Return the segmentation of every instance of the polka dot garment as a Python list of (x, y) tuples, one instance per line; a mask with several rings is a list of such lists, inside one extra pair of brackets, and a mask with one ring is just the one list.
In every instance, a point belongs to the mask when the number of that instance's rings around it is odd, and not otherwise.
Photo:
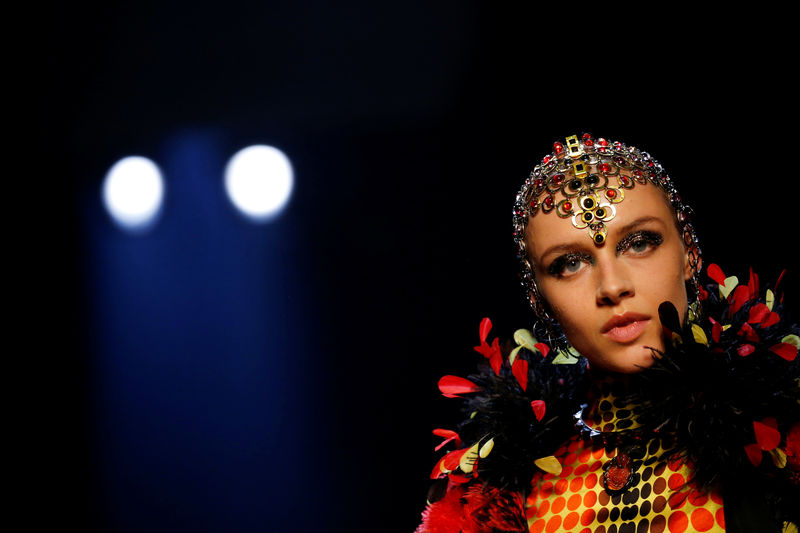
[[(658, 439), (629, 446), (604, 446), (601, 438), (589, 439), (575, 436), (553, 454), (563, 464), (560, 475), (542, 473), (535, 475), (526, 504), (526, 515), (530, 533), (569, 531), (583, 533), (645, 533), (720, 532), (725, 530), (723, 503), (718, 493), (702, 493), (686, 481), (691, 477), (690, 466), (681, 461), (662, 459), (662, 452), (670, 447), (669, 442)], [(615, 398), (606, 388), (585, 421), (590, 427), (601, 431), (607, 436), (616, 430), (636, 427), (635, 410)], [(615, 457), (622, 454), (631, 455), (631, 464), (628, 487), (618, 492), (604, 488), (604, 474)]]

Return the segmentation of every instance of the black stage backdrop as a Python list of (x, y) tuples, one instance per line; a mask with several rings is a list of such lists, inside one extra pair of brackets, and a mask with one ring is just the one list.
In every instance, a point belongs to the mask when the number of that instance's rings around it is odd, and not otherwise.
[[(492, 317), (497, 334), (506, 339), (532, 318), (519, 294), (510, 225), (512, 201), (518, 186), (555, 140), (583, 131), (646, 148), (669, 170), (688, 203), (698, 210), (697, 224), (707, 260), (743, 277), (750, 266), (773, 281), (784, 267), (788, 300), (798, 302), (796, 89), (791, 81), (796, 59), (775, 15), (529, 9), (513, 13), (479, 2), (111, 2), (94, 8), (71, 6), (36, 14), (41, 23), (33, 33), (42, 51), (30, 56), (35, 82), (36, 186), (54, 191), (57, 199), (54, 221), (29, 223), (30, 243), (43, 255), (36, 272), (37, 371), (28, 390), (31, 397), (48, 398), (30, 419), (41, 434), (31, 495), (48, 512), (31, 515), (33, 522), (54, 518), (85, 531), (413, 531), (423, 508), (433, 460), (433, 427), (449, 427), (458, 417), (457, 403), (442, 398), (435, 387), (440, 375), (469, 373), (479, 356), (472, 350), (482, 316)], [(281, 335), (291, 349), (262, 354), (267, 375), (274, 360), (292, 360), (282, 423), (274, 428), (258, 419), (262, 407), (253, 404), (244, 416), (221, 397), (218, 418), (240, 417), (229, 443), (223, 423), (212, 426), (192, 451), (191, 439), (153, 424), (152, 412), (141, 414), (126, 430), (153, 433), (160, 428), (170, 436), (135, 443), (150, 447), (127, 466), (124, 445), (104, 437), (110, 425), (96, 417), (109, 396), (101, 370), (109, 354), (96, 347), (99, 288), (92, 281), (97, 225), (106, 238), (115, 231), (107, 219), (90, 214), (99, 209), (99, 190), (107, 168), (122, 155), (164, 156), (187, 139), (205, 139), (220, 155), (253, 143), (276, 144), (295, 162), (296, 190), (279, 228), (287, 235), (281, 245), (294, 282), (285, 300), (292, 302)], [(217, 394), (227, 398), (236, 387), (200, 389), (180, 406), (158, 405), (169, 414), (159, 425), (215, 404)], [(236, 349), (223, 345), (183, 358), (193, 368), (157, 377), (183, 383), (216, 354), (235, 357)], [(242, 245), (258, 249), (277, 230), (238, 225), (247, 236)], [(191, 322), (177, 320), (155, 342), (171, 343), (170, 330)]]

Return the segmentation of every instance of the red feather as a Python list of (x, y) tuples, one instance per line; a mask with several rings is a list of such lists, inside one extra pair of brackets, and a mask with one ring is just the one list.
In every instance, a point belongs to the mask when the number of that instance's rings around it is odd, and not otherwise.
[(797, 347), (791, 344), (785, 343), (780, 343), (776, 345), (769, 348), (771, 351), (787, 361), (792, 361), (796, 358), (798, 351)]
[(723, 327), (720, 323), (709, 317), (712, 324), (712, 338), (714, 342), (719, 343), (722, 331), (723, 331)]
[(464, 522), (464, 511), (461, 499), (464, 493), (464, 489), (460, 487), (456, 487), (449, 490), (442, 499), (429, 505), (422, 514), (423, 518), (422, 524), (418, 528), (415, 533), (461, 533)]
[(502, 364), (502, 357), (499, 351), (493, 353), (489, 360), (490, 365), (496, 375), (500, 376), (500, 371)]
[(438, 387), (444, 396), (450, 398), (456, 398), (460, 394), (476, 392), (482, 390), (476, 384), (464, 378), (451, 375), (446, 375), (441, 378), (438, 383)]
[(748, 323), (744, 323), (738, 332), (738, 336), (743, 336), (747, 341), (752, 342), (757, 342), (761, 341), (759, 337), (753, 328)]
[(749, 444), (744, 447), (746, 453), (751, 463), (755, 466), (759, 466), (762, 460), (763, 455), (761, 449), (758, 444)]
[(546, 344), (541, 342), (536, 344), (533, 346), (542, 353), (543, 358), (546, 358), (549, 353), (550, 349), (550, 347)]
[(795, 423), (786, 435), (786, 447), (785, 452), (787, 457), (787, 461), (792, 468), (796, 470), (800, 470), (800, 423)]
[(765, 451), (771, 451), (779, 445), (781, 436), (778, 430), (762, 422), (754, 421), (753, 424), (756, 440), (760, 448)]
[(751, 354), (755, 351), (755, 347), (753, 345), (749, 344), (742, 344), (744, 345), (739, 345), (736, 349), (738, 355), (743, 357)]
[(777, 292), (778, 286), (779, 286), (786, 272), (786, 269), (783, 269), (779, 276), (777, 281), (776, 282), (774, 290), (776, 294)]
[(710, 278), (718, 283), (718, 284), (723, 285), (725, 284), (725, 280), (726, 278), (721, 268), (716, 264), (710, 264), (707, 270), (707, 274)]
[(754, 273), (752, 267), (749, 269), (750, 275), (748, 285), (750, 292), (750, 297), (755, 299), (758, 295), (759, 287), (759, 279), (758, 275)]
[(479, 331), (481, 343), (485, 343), (492, 326), (491, 320), (487, 317), (481, 320)]
[(433, 434), (442, 437), (446, 439), (434, 448), (436, 452), (443, 447), (448, 443), (455, 440), (455, 444), (458, 448), (461, 444), (460, 438), (457, 432), (450, 430), (437, 428), (433, 430)]
[(528, 361), (524, 359), (517, 358), (512, 365), (512, 372), (515, 377), (524, 391), (525, 391), (527, 387), (528, 375)]
[(749, 314), (747, 322), (751, 324), (759, 324), (769, 315), (770, 311), (766, 304), (762, 303), (758, 303), (749, 309)]
[(762, 328), (766, 328), (778, 323), (780, 320), (780, 316), (776, 312), (772, 312), (761, 322), (760, 327)]
[(538, 421), (542, 420), (545, 414), (546, 410), (546, 403), (542, 400), (535, 400), (531, 402), (531, 406), (534, 412), (535, 416)]
[(749, 289), (745, 286), (739, 284), (734, 290), (730, 297), (731, 305), (731, 314), (736, 313), (749, 299), (750, 294)]

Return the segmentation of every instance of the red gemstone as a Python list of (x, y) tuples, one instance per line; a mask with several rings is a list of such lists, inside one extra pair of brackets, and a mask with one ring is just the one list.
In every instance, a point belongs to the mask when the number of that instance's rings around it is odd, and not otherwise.
[(598, 170), (602, 172), (609, 172), (610, 170), (610, 165), (606, 163), (602, 163), (598, 165)]
[(586, 140), (590, 140), (592, 139), (592, 135), (589, 133), (585, 133), (582, 135), (582, 139), (585, 141)]
[(549, 196), (544, 199), (544, 203), (548, 208), (553, 206), (554, 200), (552, 196)]
[(618, 141), (613, 143), (613, 147), (616, 149), (622, 149), (622, 147), (623, 147), (621, 142)]
[(571, 211), (573, 206), (571, 202), (568, 201), (564, 203), (563, 206), (564, 211)]
[(628, 185), (629, 183), (629, 179), (628, 177), (623, 175), (624, 176), (620, 176), (620, 180), (624, 185)]
[(555, 151), (557, 154), (561, 154), (564, 150), (563, 144), (562, 144), (559, 142), (555, 142), (553, 145), (553, 147)]
[(599, 145), (604, 147), (608, 145), (608, 141), (604, 138), (600, 138), (596, 141)]
[(636, 177), (640, 178), (642, 177), (642, 173), (641, 171), (637, 169), (638, 170), (635, 170), (631, 173)]
[(544, 165), (545, 164), (549, 163), (550, 159), (551, 159), (550, 156), (545, 156), (543, 160)]
[(538, 189), (543, 187), (545, 182), (544, 183), (544, 178), (537, 178), (534, 183), (534, 186)]
[(531, 200), (530, 205), (531, 208), (536, 208), (538, 205), (538, 199), (533, 198), (535, 199)]
[(561, 185), (564, 179), (564, 175), (562, 174), (557, 174), (553, 176), (552, 180), (554, 184), (558, 186)]
[(590, 139), (588, 139), (584, 141), (584, 145), (588, 147), (592, 147), (594, 144), (594, 142)]
[(614, 198), (616, 195), (616, 191), (612, 189), (608, 189), (610, 190), (607, 190), (606, 195), (608, 198)]

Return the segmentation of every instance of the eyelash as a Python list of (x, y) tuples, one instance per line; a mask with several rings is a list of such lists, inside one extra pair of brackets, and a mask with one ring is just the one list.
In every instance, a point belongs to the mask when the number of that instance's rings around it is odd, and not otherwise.
[(634, 244), (643, 243), (658, 247), (663, 243), (663, 235), (653, 231), (642, 230), (628, 235), (617, 244), (616, 251), (618, 253), (623, 253), (629, 250)]
[[(628, 235), (617, 244), (616, 253), (620, 254), (626, 252), (636, 244), (643, 243), (656, 247), (660, 246), (663, 242), (663, 235), (653, 231), (641, 230)], [(593, 263), (593, 259), (591, 255), (583, 253), (573, 252), (558, 257), (548, 266), (547, 270), (548, 274), (557, 277), (565, 277), (565, 269), (567, 265), (573, 261), (581, 261), (589, 264)], [(647, 253), (645, 251), (635, 253)]]

